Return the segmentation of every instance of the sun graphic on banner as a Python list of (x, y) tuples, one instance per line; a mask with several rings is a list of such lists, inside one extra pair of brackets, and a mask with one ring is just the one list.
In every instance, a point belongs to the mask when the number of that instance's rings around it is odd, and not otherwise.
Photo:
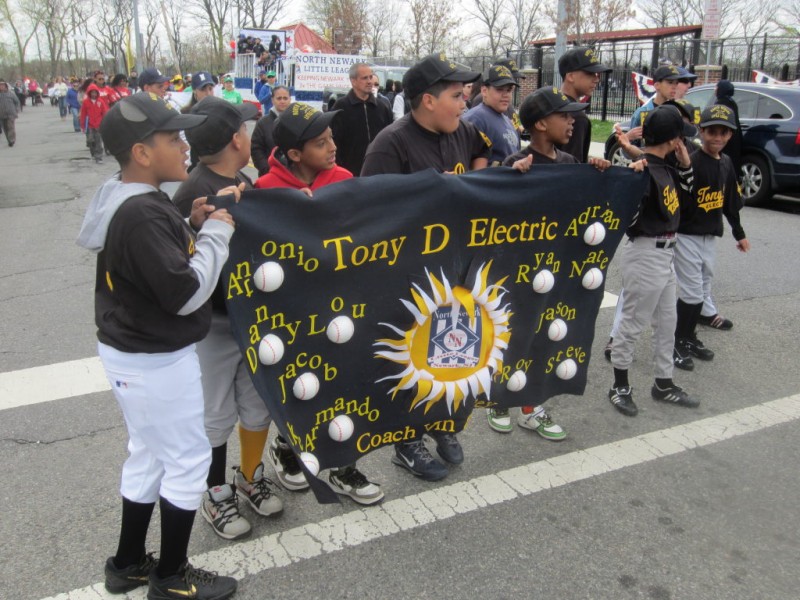
[(508, 305), (500, 306), (506, 290), (502, 286), (505, 278), (490, 286), (487, 282), (491, 261), (478, 269), (472, 291), (460, 286), (452, 287), (441, 271), (441, 280), (426, 270), (430, 294), (414, 283), (410, 291), (414, 302), (400, 299), (415, 319), (415, 323), (407, 332), (389, 323), (381, 323), (395, 332), (400, 339), (379, 339), (374, 346), (386, 348), (375, 352), (375, 356), (398, 364), (404, 367), (399, 373), (382, 378), (377, 381), (398, 380), (389, 392), (393, 397), (401, 390), (417, 389), (411, 404), (411, 409), (423, 406), (425, 413), (438, 402), (444, 400), (451, 415), (466, 398), (484, 393), (489, 397), (492, 373), (501, 370), (504, 351), (507, 347), (511, 336)]

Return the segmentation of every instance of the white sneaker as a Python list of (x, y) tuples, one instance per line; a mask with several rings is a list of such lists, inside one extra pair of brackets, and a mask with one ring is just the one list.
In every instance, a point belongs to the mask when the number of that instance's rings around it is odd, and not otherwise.
[(566, 437), (567, 433), (562, 427), (554, 423), (545, 411), (542, 409), (530, 414), (526, 414), (520, 413), (517, 422), (519, 426), (536, 432), (542, 437), (551, 441), (561, 441)]
[(309, 487), (308, 483), (303, 472), (300, 467), (296, 456), (289, 445), (276, 436), (272, 441), (268, 449), (268, 457), (275, 471), (278, 480), (282, 486), (288, 490), (295, 491), (303, 490)]
[(371, 505), (376, 503), (384, 498), (384, 494), (379, 485), (372, 483), (354, 466), (348, 466), (338, 469), (332, 469), (328, 479), (328, 484), (336, 493), (348, 496), (356, 502), (365, 505)]
[(274, 494), (274, 483), (264, 475), (264, 465), (260, 463), (254, 473), (252, 482), (248, 481), (239, 467), (235, 467), (234, 481), (237, 495), (249, 504), (256, 513), (265, 516), (275, 515), (283, 511), (283, 505), (281, 499)]
[(225, 539), (234, 540), (249, 536), (251, 529), (251, 524), (239, 514), (237, 498), (231, 485), (226, 484), (211, 488), (204, 493), (201, 512), (216, 534)]

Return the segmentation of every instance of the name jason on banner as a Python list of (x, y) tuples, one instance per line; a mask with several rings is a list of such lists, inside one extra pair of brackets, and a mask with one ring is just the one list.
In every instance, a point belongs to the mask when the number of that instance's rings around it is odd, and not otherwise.
[(349, 464), (373, 449), (418, 437), (424, 431), (460, 432), (475, 407), (535, 405), (557, 394), (583, 394), (594, 332), (608, 267), (646, 187), (646, 175), (615, 167), (601, 173), (587, 165), (556, 165), (538, 168), (524, 174), (503, 167), (459, 176), (426, 172), (408, 176), (391, 175), (351, 180), (319, 189), (312, 200), (294, 190), (258, 190), (247, 192), (232, 210), (237, 225), (224, 275), (231, 323), (256, 386), (278, 427), (310, 471)]

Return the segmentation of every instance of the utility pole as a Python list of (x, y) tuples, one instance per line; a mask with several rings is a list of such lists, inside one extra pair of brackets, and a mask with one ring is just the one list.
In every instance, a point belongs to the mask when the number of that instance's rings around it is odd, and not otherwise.
[(558, 69), (558, 60), (566, 52), (567, 30), (567, 4), (568, 0), (558, 0), (557, 11), (556, 37), (554, 61), (553, 85), (557, 87), (561, 85), (561, 78)]
[(139, 13), (138, 6), (138, 0), (133, 0), (133, 10), (134, 30), (136, 41), (136, 73), (140, 75), (143, 69), (142, 64), (143, 48), (142, 39), (140, 31)]

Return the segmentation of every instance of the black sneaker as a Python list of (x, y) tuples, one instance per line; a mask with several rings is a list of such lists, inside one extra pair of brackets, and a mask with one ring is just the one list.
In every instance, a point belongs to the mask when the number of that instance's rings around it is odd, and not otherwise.
[(718, 314), (711, 316), (706, 316), (700, 315), (697, 323), (710, 327), (722, 330), (728, 330), (732, 329), (733, 325), (732, 321)]
[(694, 369), (694, 363), (686, 344), (686, 340), (682, 339), (676, 339), (673, 354), (673, 362), (676, 367), (682, 370), (691, 371)]
[(450, 463), (457, 465), (463, 463), (464, 457), (463, 450), (455, 434), (438, 432), (434, 433), (429, 432), (429, 434), (437, 444), (437, 452), (441, 458)]
[(713, 351), (705, 347), (703, 343), (695, 337), (684, 340), (685, 347), (691, 355), (700, 360), (705, 361), (712, 361), (715, 355)]
[(632, 417), (638, 415), (638, 409), (632, 398), (632, 389), (628, 386), (622, 386), (620, 387), (612, 387), (609, 391), (608, 396), (610, 401), (615, 408), (624, 415)]
[(604, 355), (607, 361), (611, 362), (611, 355), (613, 343), (613, 337), (610, 337), (604, 349)]
[(417, 440), (410, 442), (403, 442), (395, 444), (395, 456), (391, 458), (391, 462), (406, 469), (416, 476), (427, 481), (436, 481), (445, 478), (449, 472), (447, 467), (433, 457), (430, 453), (422, 440)]
[(699, 407), (700, 401), (689, 397), (687, 393), (678, 386), (673, 384), (671, 387), (661, 390), (658, 386), (654, 384), (651, 390), (651, 394), (654, 400), (670, 403), (685, 407), (694, 408)]
[(187, 599), (206, 600), (224, 600), (230, 597), (236, 592), (237, 582), (233, 577), (218, 576), (216, 573), (195, 568), (187, 561), (176, 574), (161, 579), (154, 568), (151, 573), (149, 583), (148, 600), (183, 600)]
[(116, 567), (114, 563), (114, 557), (109, 557), (106, 562), (105, 567), (105, 587), (107, 591), (113, 594), (120, 594), (128, 592), (138, 587), (148, 584), (150, 573), (157, 564), (157, 560), (154, 558), (152, 553), (147, 553), (138, 564), (132, 565), (121, 569)]

